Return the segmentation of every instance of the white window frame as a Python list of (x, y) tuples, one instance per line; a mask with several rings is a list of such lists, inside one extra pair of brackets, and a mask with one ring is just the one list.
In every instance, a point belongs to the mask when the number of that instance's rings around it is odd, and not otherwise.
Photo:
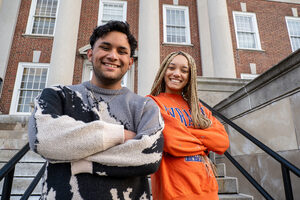
[(19, 92), (20, 90), (23, 73), (25, 67), (36, 68), (47, 68), (48, 70), (46, 80), (46, 84), (44, 85), (47, 85), (49, 73), (49, 68), (50, 64), (48, 63), (36, 63), (20, 62), (18, 65), (18, 69), (15, 82), (11, 104), (9, 114), (24, 115), (28, 115), (32, 113), (28, 112), (17, 112), (17, 109), (20, 92)]
[(102, 5), (105, 3), (113, 3), (122, 4), (123, 6), (123, 20), (121, 20), (125, 22), (127, 17), (127, 1), (123, 1), (107, 0), (99, 0), (99, 5), (98, 20), (98, 25), (102, 25), (103, 11), (104, 6)]
[[(186, 6), (178, 6), (163, 4), (163, 33), (164, 43), (167, 44), (187, 45), (191, 45), (190, 29), (189, 16), (189, 8)], [(186, 42), (179, 43), (171, 42), (167, 42), (167, 13), (167, 9), (181, 10), (181, 11), (183, 10), (185, 14), (185, 28)]]
[[(237, 48), (240, 49), (260, 50), (262, 50), (261, 47), (260, 37), (259, 34), (257, 22), (256, 15), (255, 13), (245, 12), (243, 12), (233, 11), (233, 17), (234, 23), (235, 33), (237, 44)], [(254, 48), (250, 48), (240, 47), (238, 36), (236, 20), (236, 16), (238, 15), (242, 16), (240, 15), (251, 17), (253, 26), (253, 32), (255, 36), (254, 38), (255, 40), (256, 47)]]
[(27, 23), (26, 30), (25, 34), (27, 35), (38, 36), (42, 36), (49, 37), (54, 36), (55, 32), (58, 13), (60, 2), (60, 0), (56, 0), (58, 1), (57, 5), (57, 9), (55, 19), (56, 19), (54, 27), (53, 34), (36, 34), (32, 33), (33, 26), (34, 22), (34, 16), (37, 4), (37, 0), (32, 0), (31, 5), (30, 11)]
[[(286, 20), (286, 24), (289, 36), (291, 48), (293, 52), (297, 50), (298, 49), (294, 49), (292, 42), (292, 37), (293, 37), (290, 32), (290, 29), (288, 25), (288, 21), (291, 21), (292, 20), (300, 22), (300, 18), (298, 17), (290, 17), (286, 16), (285, 18)], [(300, 38), (300, 34), (299, 36), (295, 36), (298, 37)], [(300, 48), (299, 46), (298, 50)]]

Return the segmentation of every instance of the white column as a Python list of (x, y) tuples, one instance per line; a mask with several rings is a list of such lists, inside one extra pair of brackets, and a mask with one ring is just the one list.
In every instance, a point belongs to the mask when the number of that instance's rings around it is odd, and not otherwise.
[(47, 86), (58, 84), (68, 85), (72, 84), (73, 75), (75, 59), (77, 42), (78, 31), (79, 25), (81, 6), (82, 0), (74, 0), (70, 1), (66, 0), (60, 0), (58, 8), (58, 13), (55, 30), (53, 45), (51, 56), (49, 73), (48, 78)]
[(159, 30), (159, 0), (139, 0), (139, 21), (138, 56), (138, 94), (144, 96), (150, 93), (151, 87), (153, 83), (156, 74), (159, 68), (160, 62), (160, 45), (159, 40), (160, 42), (159, 35), (160, 31)]
[(232, 78), (236, 78), (236, 74), (233, 51), (230, 29), (226, 0), (197, 0), (197, 4), (199, 20), (200, 45), (201, 49), (201, 56), (202, 62), (203, 76), (214, 77)]
[(0, 78), (4, 79), (8, 62), (9, 57), (13, 38), (16, 24), (18, 16), (20, 4), (22, 2), (19, 0), (8, 0), (4, 1), (0, 0), (0, 47), (1, 45), (0, 52)]
[(213, 55), (211, 43), (211, 37), (209, 20), (208, 9), (207, 0), (197, 0), (197, 9), (198, 15), (199, 31), (201, 54), (202, 76), (207, 77), (214, 77), (214, 68)]
[(215, 77), (236, 78), (236, 73), (234, 59), (232, 43), (231, 37), (229, 20), (226, 0), (207, 0), (208, 6), (209, 20), (210, 24), (211, 36), (213, 54), (214, 66), (214, 71)]

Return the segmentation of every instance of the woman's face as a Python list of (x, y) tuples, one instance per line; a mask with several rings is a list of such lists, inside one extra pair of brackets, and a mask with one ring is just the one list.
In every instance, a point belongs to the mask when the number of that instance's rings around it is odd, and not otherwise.
[(188, 61), (183, 55), (178, 55), (173, 58), (173, 59), (167, 68), (167, 69), (164, 76), (165, 86), (165, 91), (166, 93), (177, 94), (182, 94), (183, 89), (187, 84), (189, 80), (190, 68), (189, 70)]

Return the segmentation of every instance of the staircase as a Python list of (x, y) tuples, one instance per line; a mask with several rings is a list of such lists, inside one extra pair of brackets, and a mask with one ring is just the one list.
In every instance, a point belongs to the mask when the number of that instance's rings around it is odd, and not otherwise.
[[(0, 168), (2, 168), (6, 162), (10, 160), (28, 141), (27, 130), (27, 125), (28, 117), (22, 116), (14, 116), (0, 115)], [(14, 179), (11, 193), (12, 195), (10, 199), (15, 200), (20, 199), (24, 192), (27, 188), (42, 166), (45, 161), (38, 155), (31, 151), (29, 151), (18, 163), (15, 168), (15, 175)], [(41, 192), (41, 183), (35, 188), (35, 189), (32, 195), (29, 199), (32, 200), (38, 200)], [(3, 179), (0, 183), (0, 196), (2, 193)]]
[[(16, 116), (0, 115), (0, 169), (8, 161), (28, 142), (27, 129), (27, 125), (28, 117), (20, 116)], [(20, 161), (16, 166), (15, 173), (15, 177), (13, 183), (11, 200), (16, 200), (20, 198), (40, 169), (45, 161), (38, 155), (31, 151), (29, 151)], [(226, 177), (226, 167), (224, 163), (220, 163), (216, 165), (218, 175), (217, 179), (219, 187), (219, 194), (220, 200), (253, 200), (253, 197), (248, 195), (242, 194), (239, 193), (238, 180), (236, 177)], [(41, 181), (34, 190), (30, 200), (38, 200), (41, 190)], [(0, 195), (2, 192), (3, 179), (0, 183)]]

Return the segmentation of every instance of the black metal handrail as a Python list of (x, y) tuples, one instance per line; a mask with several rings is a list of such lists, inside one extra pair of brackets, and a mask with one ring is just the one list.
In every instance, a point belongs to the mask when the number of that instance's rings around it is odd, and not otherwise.
[(2, 190), (2, 200), (9, 200), (10, 198), (11, 191), (13, 180), (15, 168), (15, 166), (19, 161), (29, 150), (29, 144), (27, 143), (21, 150), (8, 161), (9, 162), (5, 164), (0, 171), (0, 182), (5, 176), (5, 178)]
[(45, 162), (41, 169), (40, 169), (38, 173), (31, 183), (26, 190), (20, 200), (27, 200), (29, 198), (36, 186), (39, 182), (45, 171), (46, 167), (46, 162)]
[[(252, 142), (258, 146), (258, 147), (271, 156), (277, 161), (281, 164), (282, 173), (285, 192), (286, 199), (289, 200), (294, 200), (293, 195), (290, 177), (290, 173), (289, 172), (291, 171), (300, 178), (300, 169), (295, 166), (278, 154), (251, 135), (220, 113), (201, 100), (199, 99), (201, 103), (211, 111), (213, 115), (217, 116), (218, 117), (224, 121), (224, 122), (232, 127)], [(256, 189), (263, 195), (266, 199), (271, 200), (273, 199), (255, 180), (232, 156), (227, 152), (223, 153), (239, 170)]]
[[(16, 165), (29, 150), (29, 143), (27, 143), (24, 147), (11, 158), (0, 170), (0, 181), (4, 178), (5, 178), (2, 190), (1, 200), (8, 200), (10, 199), (12, 186), (14, 176), (15, 168)], [(42, 176), (45, 170), (46, 162), (44, 165), (38, 173), (37, 175), (26, 190), (24, 194), (21, 198), (23, 200), (27, 200), (38, 183)]]

